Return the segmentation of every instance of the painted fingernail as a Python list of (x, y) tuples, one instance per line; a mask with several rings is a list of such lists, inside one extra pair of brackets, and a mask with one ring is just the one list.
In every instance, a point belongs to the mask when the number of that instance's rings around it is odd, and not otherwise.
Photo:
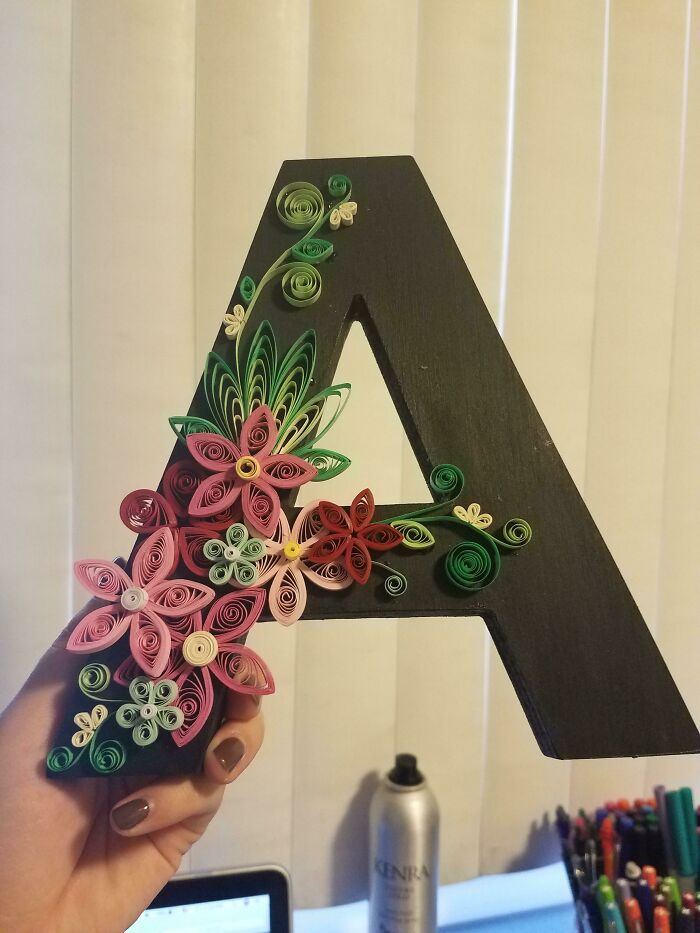
[(231, 772), (240, 761), (244, 754), (245, 748), (241, 740), (235, 737), (231, 737), (224, 740), (214, 751), (214, 755), (217, 760), (227, 772)]
[(133, 828), (143, 821), (147, 816), (149, 812), (149, 803), (144, 799), (138, 798), (129, 801), (116, 807), (112, 811), (112, 819), (116, 827), (121, 830), (129, 830)]

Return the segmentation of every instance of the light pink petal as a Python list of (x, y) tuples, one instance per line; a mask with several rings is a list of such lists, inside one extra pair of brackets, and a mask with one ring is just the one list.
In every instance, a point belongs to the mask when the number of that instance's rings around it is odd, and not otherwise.
[(153, 608), (158, 614), (168, 618), (177, 618), (197, 612), (207, 606), (215, 596), (215, 590), (197, 581), (182, 579), (176, 579), (163, 582), (154, 587), (148, 587), (149, 602), (148, 606)]
[(171, 639), (169, 629), (163, 620), (154, 612), (146, 608), (135, 614), (131, 624), (130, 635), (130, 648), (133, 659), (149, 677), (159, 677), (165, 669), (169, 658), (171, 646)]
[(128, 494), (123, 500), (120, 507), (120, 517), (125, 526), (138, 534), (148, 534), (163, 526), (176, 527), (177, 521), (174, 509), (166, 499), (156, 491), (145, 489), (139, 489)]
[(136, 662), (131, 655), (128, 655), (120, 664), (114, 672), (112, 676), (113, 681), (122, 686), (128, 687), (132, 680), (139, 676), (143, 676), (143, 671)]
[(186, 442), (189, 451), (196, 462), (210, 472), (220, 472), (233, 467), (241, 455), (237, 446), (230, 440), (220, 435), (211, 433), (197, 433), (188, 435)]
[(249, 630), (258, 619), (264, 606), (265, 600), (265, 591), (259, 587), (251, 587), (244, 590), (233, 592), (217, 600), (208, 612), (204, 625), (204, 630), (214, 635), (220, 644), (229, 642), (239, 637)]
[(270, 587), (269, 596), (269, 608), (274, 618), (281, 624), (286, 626), (295, 623), (301, 616), (305, 607), (307, 595), (304, 577), (298, 568), (292, 564), (286, 564), (275, 576)]
[(75, 574), (80, 583), (94, 595), (108, 602), (117, 602), (125, 590), (133, 585), (128, 575), (117, 565), (111, 562), (91, 559), (77, 561), (74, 566)]
[(184, 715), (184, 721), (182, 726), (171, 734), (176, 744), (181, 747), (187, 744), (195, 738), (201, 730), (210, 715), (213, 703), (213, 690), (210, 672), (206, 667), (188, 667), (176, 680), (178, 687), (178, 695), (175, 703), (182, 711)]
[(266, 549), (268, 553), (277, 553), (286, 544), (290, 537), (290, 527), (289, 522), (283, 510), (280, 508), (277, 524), (271, 535), (265, 539)]
[(279, 454), (266, 457), (261, 463), (263, 477), (271, 486), (284, 489), (296, 488), (312, 480), (317, 474), (317, 469), (305, 460), (291, 454)]
[(268, 553), (255, 564), (258, 574), (256, 581), (256, 586), (263, 586), (269, 582), (275, 575), (281, 566), (287, 564), (287, 559), (282, 552), (282, 545), (278, 545), (278, 550), (272, 553)]
[(142, 588), (151, 588), (165, 580), (172, 571), (177, 562), (177, 550), (174, 536), (171, 528), (161, 528), (150, 535), (139, 549), (133, 562), (132, 572), (135, 585)]
[(326, 533), (326, 529), (322, 521), (318, 501), (308, 505), (300, 511), (294, 523), (291, 534), (291, 538), (299, 544), (303, 550), (313, 544), (318, 537)]
[(88, 613), (76, 626), (71, 633), (66, 646), (69, 651), (80, 653), (87, 653), (104, 649), (117, 642), (129, 629), (132, 613), (128, 613), (119, 605), (106, 605)]
[(299, 562), (300, 569), (311, 582), (320, 587), (327, 590), (342, 590), (352, 585), (353, 581), (347, 570), (343, 561), (334, 561), (323, 564), (313, 564), (302, 557)]
[(202, 481), (195, 491), (189, 506), (189, 514), (195, 518), (204, 518), (216, 515), (234, 505), (240, 494), (242, 482), (236, 479), (235, 474), (225, 473), (216, 473)]
[(264, 457), (271, 453), (278, 436), (278, 429), (273, 415), (268, 405), (261, 405), (254, 410), (242, 426), (240, 436), (241, 454), (246, 455), (251, 455), (257, 458)]
[(272, 534), (278, 521), (280, 510), (280, 503), (278, 493), (262, 480), (251, 480), (244, 486), (242, 496), (243, 515), (247, 523), (256, 531), (267, 537)]
[(199, 527), (184, 527), (179, 530), (180, 553), (182, 560), (190, 572), (199, 577), (207, 578), (212, 563), (204, 556), (203, 547), (206, 542), (216, 536), (213, 528)]
[(243, 644), (222, 645), (215, 660), (211, 662), (209, 666), (211, 673), (230, 689), (247, 694), (265, 695), (273, 693), (275, 689), (274, 681), (272, 675), (264, 661), (251, 649)]

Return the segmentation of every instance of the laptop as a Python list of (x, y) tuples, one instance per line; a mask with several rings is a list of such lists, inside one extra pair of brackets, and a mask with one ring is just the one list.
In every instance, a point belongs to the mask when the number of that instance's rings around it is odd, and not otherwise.
[(284, 869), (278, 866), (265, 866), (195, 875), (177, 876), (166, 885), (135, 923), (128, 929), (127, 933), (291, 933), (291, 919), (289, 878)]

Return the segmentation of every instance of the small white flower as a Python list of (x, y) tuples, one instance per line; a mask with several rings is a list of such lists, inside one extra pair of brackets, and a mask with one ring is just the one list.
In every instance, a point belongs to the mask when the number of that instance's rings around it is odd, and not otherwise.
[(466, 509), (459, 505), (454, 507), (452, 511), (455, 516), (461, 520), (478, 528), (484, 529), (490, 526), (493, 520), (491, 515), (487, 513), (481, 513), (480, 505), (476, 503), (471, 503)]
[(225, 328), (225, 334), (227, 338), (232, 339), (237, 336), (245, 320), (245, 310), (242, 305), (236, 303), (231, 312), (224, 313), (223, 321)]
[(347, 201), (332, 210), (329, 219), (329, 223), (330, 229), (334, 231), (338, 229), (341, 225), (346, 226), (352, 225), (354, 216), (357, 212), (357, 203), (353, 201)]
[(73, 746), (79, 748), (91, 741), (99, 725), (105, 720), (108, 715), (108, 710), (103, 704), (99, 704), (94, 707), (90, 713), (86, 712), (80, 712), (74, 718), (74, 723), (79, 727), (79, 731), (73, 734), (71, 741)]

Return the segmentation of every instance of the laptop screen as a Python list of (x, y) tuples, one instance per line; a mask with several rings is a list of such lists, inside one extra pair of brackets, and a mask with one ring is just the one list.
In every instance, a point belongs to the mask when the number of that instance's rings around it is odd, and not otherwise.
[(128, 933), (271, 933), (270, 914), (270, 898), (268, 894), (258, 894), (245, 897), (231, 898), (147, 909), (136, 922), (129, 928)]

